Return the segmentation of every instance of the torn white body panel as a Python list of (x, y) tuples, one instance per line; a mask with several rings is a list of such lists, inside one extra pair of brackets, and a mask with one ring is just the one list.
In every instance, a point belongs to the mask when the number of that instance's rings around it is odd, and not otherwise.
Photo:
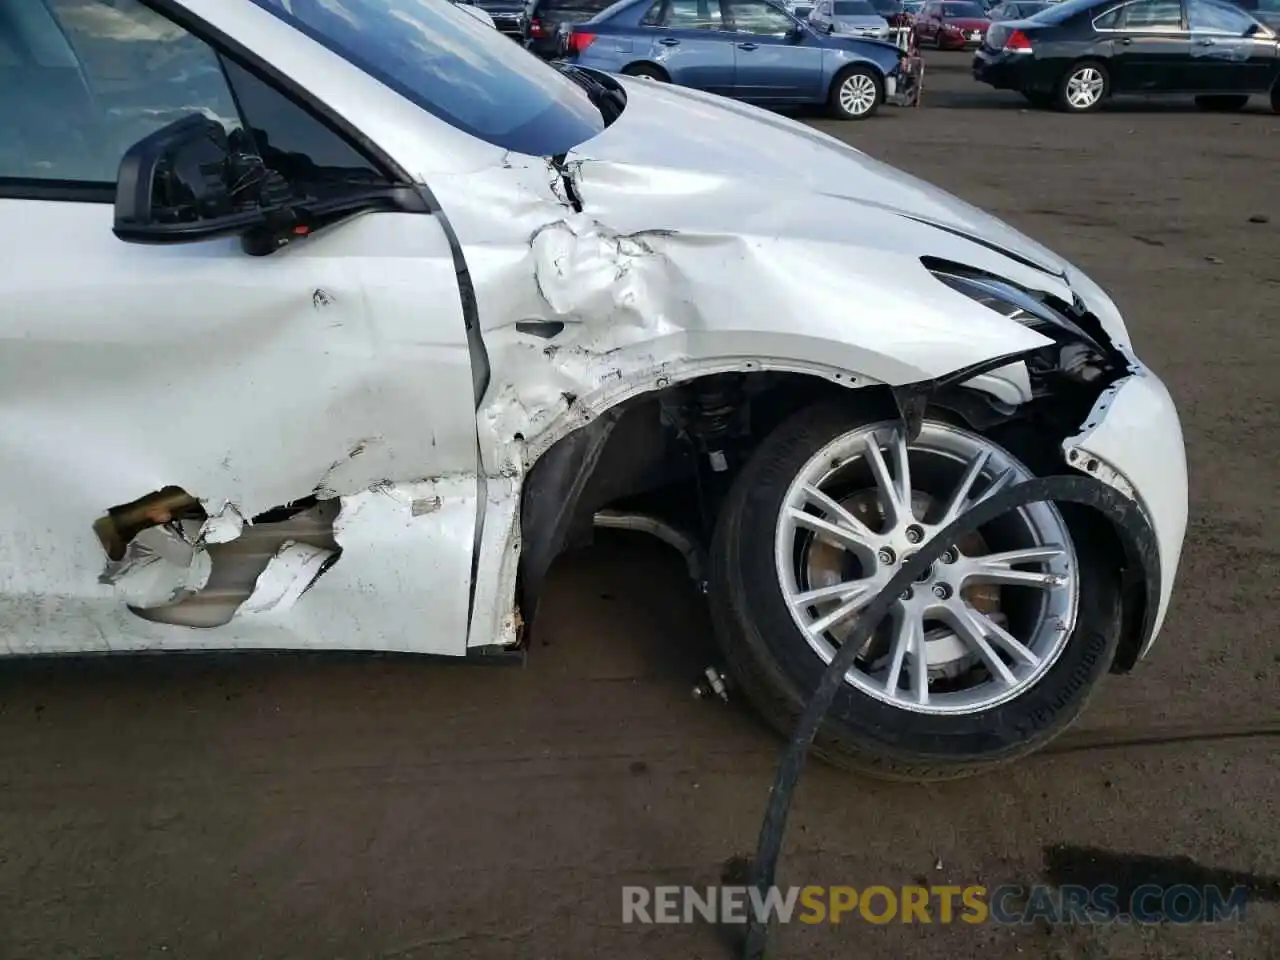
[(1081, 433), (1064, 441), (1063, 448), (1067, 463), (1082, 472), (1098, 477), (1128, 496), (1138, 499), (1151, 523), (1158, 544), (1161, 567), (1161, 594), (1151, 637), (1144, 655), (1158, 632), (1167, 614), (1188, 520), (1188, 487), (1185, 451), (1180, 423), (1172, 400), (1164, 383), (1145, 371), (1117, 382), (1099, 397)]
[(289, 611), (306, 590), (310, 588), (324, 570), (326, 564), (337, 555), (334, 551), (286, 540), (257, 580), (253, 592), (239, 608), (238, 614), (258, 614)]
[[(456, 654), (465, 648), (477, 491), (473, 389), (470, 359), (451, 249), (436, 217), (371, 213), (267, 258), (248, 257), (234, 239), (157, 248), (121, 243), (111, 233), (112, 207), (102, 204), (44, 203), (0, 199), (0, 235), (14, 238), (0, 258), (0, 287), (6, 295), (0, 326), (0, 474), (5, 480), (0, 519), (0, 651), (42, 653), (106, 649), (272, 647), (385, 648)], [(192, 558), (200, 566), (206, 545), (234, 542), (246, 519), (309, 495), (342, 498), (349, 540), (343, 559), (321, 579), (346, 588), (308, 591), (307, 613), (259, 628), (248, 614), (208, 630), (149, 623), (127, 612), (125, 603), (150, 606), (164, 583), (136, 593), (137, 577), (98, 582), (108, 560), (93, 528), (107, 509), (173, 484), (199, 498), (209, 515)], [(413, 502), (439, 496), (437, 509), (413, 515)], [(168, 566), (174, 590), (198, 583)], [(430, 490), (403, 503), (388, 490)], [(451, 477), (443, 491), (415, 477)]]
[(109, 561), (98, 579), (100, 583), (113, 585), (122, 601), (132, 608), (148, 609), (176, 602), (199, 592), (207, 584), (212, 568), (212, 562), (199, 540), (201, 525), (194, 521), (178, 521), (141, 530), (127, 545), (123, 559)]

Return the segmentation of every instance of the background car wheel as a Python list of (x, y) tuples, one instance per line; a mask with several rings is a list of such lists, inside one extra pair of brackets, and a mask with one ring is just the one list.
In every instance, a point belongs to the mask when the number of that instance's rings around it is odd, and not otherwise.
[(1060, 109), (1069, 112), (1083, 113), (1096, 110), (1109, 93), (1109, 77), (1103, 65), (1096, 61), (1082, 61), (1071, 66), (1063, 76), (1058, 86), (1055, 99)]
[(670, 82), (670, 76), (660, 67), (647, 63), (636, 63), (623, 68), (622, 73), (627, 76), (648, 78), (660, 82)]
[(1274, 113), (1280, 114), (1280, 79), (1272, 87), (1270, 96), (1271, 108)]
[[(897, 605), (854, 662), (815, 743), (815, 752), (839, 766), (891, 779), (936, 780), (971, 775), (1036, 750), (1071, 723), (1113, 658), (1120, 634), (1119, 584), (1099, 538), (1076, 536), (1057, 507), (1039, 503), (1011, 513), (960, 541)], [(978, 433), (935, 419), (926, 419), (917, 440), (908, 447), (896, 421), (871, 422), (835, 405), (811, 408), (788, 420), (766, 439), (737, 479), (718, 519), (711, 557), (710, 597), (717, 636), (733, 679), (775, 728), (789, 734), (805, 699), (851, 627), (851, 621), (916, 544), (994, 489), (1028, 478), (1032, 471), (1006, 449)]]
[(858, 120), (873, 116), (883, 99), (883, 84), (878, 74), (873, 68), (859, 65), (850, 68), (840, 74), (832, 84), (829, 100), (830, 109), (837, 119)]
[(1208, 111), (1223, 112), (1231, 112), (1243, 109), (1250, 98), (1246, 95), (1203, 95), (1195, 97), (1195, 102), (1198, 108)]

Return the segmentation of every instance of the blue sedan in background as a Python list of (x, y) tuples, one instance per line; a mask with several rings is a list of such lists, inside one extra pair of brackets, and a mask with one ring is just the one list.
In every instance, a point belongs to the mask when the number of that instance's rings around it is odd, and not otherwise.
[(826, 103), (837, 118), (862, 119), (874, 114), (882, 102), (912, 104), (918, 79), (902, 68), (906, 54), (891, 43), (833, 35), (812, 28), (770, 0), (622, 0), (586, 22), (575, 24), (565, 36), (566, 56), (580, 66), (683, 85), (766, 106)]

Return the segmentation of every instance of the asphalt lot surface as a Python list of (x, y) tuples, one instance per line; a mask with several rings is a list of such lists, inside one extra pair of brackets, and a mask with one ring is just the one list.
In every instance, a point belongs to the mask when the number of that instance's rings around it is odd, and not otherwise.
[[(716, 884), (726, 859), (752, 848), (780, 744), (740, 705), (694, 701), (689, 688), (708, 659), (708, 617), (672, 553), (651, 543), (612, 540), (562, 562), (526, 668), (444, 666), (401, 660), (182, 657), (0, 666), (0, 958), (394, 958), (728, 958), (724, 933), (706, 925), (623, 926), (622, 884)], [(1280, 120), (1256, 107), (1244, 115), (1200, 115), (1187, 104), (1128, 104), (1083, 118), (1036, 112), (970, 81), (966, 55), (932, 55), (922, 109), (892, 110), (865, 124), (814, 123), (1005, 218), (1081, 266), (1111, 291), (1130, 323), (1136, 347), (1180, 401), (1191, 465), (1192, 517), (1175, 606), (1152, 658), (1130, 677), (1110, 678), (1061, 749), (987, 778), (927, 788), (870, 783), (811, 764), (799, 789), (779, 882), (850, 884), (1102, 882), (1127, 868), (1152, 876), (1134, 857), (1170, 858), (1158, 880), (1200, 882), (1198, 869), (1264, 875), (1243, 921), (1210, 926), (1004, 927), (988, 924), (788, 926), (778, 938), (779, 957), (1261, 958), (1279, 956), (1280, 816), (1280, 648), (1274, 640), (1280, 541), (1280, 386), (1280, 195), (1275, 192)]]

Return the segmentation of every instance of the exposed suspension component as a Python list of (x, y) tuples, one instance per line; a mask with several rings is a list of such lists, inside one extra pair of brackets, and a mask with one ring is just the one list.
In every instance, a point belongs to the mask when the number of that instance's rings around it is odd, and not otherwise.
[(723, 473), (730, 469), (728, 449), (731, 439), (746, 432), (742, 415), (745, 409), (744, 377), (740, 374), (723, 374), (700, 380), (687, 391), (685, 404), (682, 410), (685, 430), (701, 454), (705, 455), (712, 472)]

